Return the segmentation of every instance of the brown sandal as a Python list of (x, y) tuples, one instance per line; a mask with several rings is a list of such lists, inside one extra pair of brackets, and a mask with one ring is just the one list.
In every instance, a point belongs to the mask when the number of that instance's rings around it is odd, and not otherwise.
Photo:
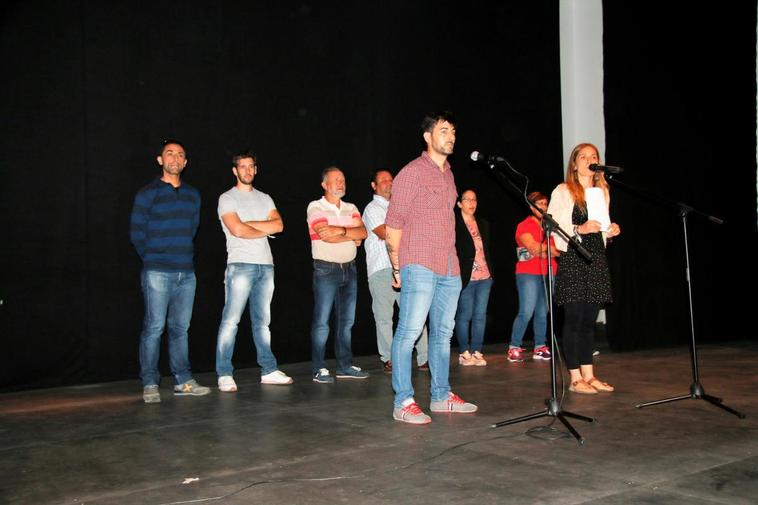
[(578, 380), (573, 382), (572, 382), (568, 389), (572, 392), (580, 394), (586, 394), (590, 395), (594, 394), (598, 394), (598, 391), (583, 380)]
[(599, 380), (595, 377), (594, 377), (588, 381), (587, 380), (587, 384), (595, 389), (599, 392), (612, 392), (616, 389), (609, 384)]

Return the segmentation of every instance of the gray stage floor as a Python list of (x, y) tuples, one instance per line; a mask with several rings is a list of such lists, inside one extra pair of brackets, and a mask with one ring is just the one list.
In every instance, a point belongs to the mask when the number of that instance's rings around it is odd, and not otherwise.
[[(636, 410), (635, 403), (687, 394), (692, 379), (688, 348), (617, 354), (604, 352), (597, 358), (598, 375), (618, 387), (615, 393), (588, 397), (566, 393), (563, 409), (596, 418), (595, 424), (570, 421), (586, 440), (583, 447), (556, 421), (550, 430), (528, 431), (555, 421), (551, 416), (492, 430), (492, 423), (542, 410), (549, 393), (549, 364), (540, 362), (508, 363), (500, 347), (487, 347), (488, 367), (450, 367), (453, 390), (481, 407), (474, 415), (433, 415), (433, 424), (419, 427), (393, 421), (390, 377), (381, 372), (376, 357), (357, 358), (357, 364), (374, 373), (369, 380), (322, 385), (311, 382), (307, 362), (281, 367), (296, 380), (292, 386), (261, 386), (257, 368), (237, 371), (238, 394), (222, 394), (216, 389), (207, 397), (172, 397), (169, 380), (164, 379), (162, 404), (143, 405), (137, 380), (0, 395), (0, 502), (11, 504), (169, 504), (188, 503), (259, 504), (594, 504), (758, 504), (758, 343), (737, 342), (700, 347), (700, 379), (707, 393), (724, 398), (724, 403), (748, 415), (742, 420), (702, 400), (687, 400)], [(429, 375), (414, 371), (417, 401), (427, 409)], [(214, 374), (198, 374), (201, 383), (215, 386)]]

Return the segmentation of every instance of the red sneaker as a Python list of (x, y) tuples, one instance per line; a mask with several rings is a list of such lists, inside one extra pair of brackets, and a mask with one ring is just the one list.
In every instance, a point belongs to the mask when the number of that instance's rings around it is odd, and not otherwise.
[(507, 358), (509, 362), (523, 362), (524, 360), (522, 354), (524, 350), (520, 348), (509, 348), (507, 354)]
[(533, 357), (532, 355), (533, 360), (542, 360), (549, 361), (552, 357), (549, 348), (546, 346), (540, 346), (542, 347), (535, 348), (533, 352)]

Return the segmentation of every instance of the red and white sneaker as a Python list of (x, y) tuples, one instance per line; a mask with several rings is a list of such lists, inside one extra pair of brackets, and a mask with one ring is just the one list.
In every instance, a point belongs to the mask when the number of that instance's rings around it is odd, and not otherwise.
[(514, 348), (509, 348), (507, 352), (507, 358), (509, 362), (524, 362), (523, 355), (524, 349), (520, 348)]
[(479, 409), (476, 405), (466, 402), (458, 396), (451, 392), (450, 391), (449, 396), (446, 400), (438, 401), (432, 401), (430, 404), (430, 410), (433, 412), (466, 413), (472, 413), (477, 411)]
[(423, 413), (421, 409), (415, 401), (411, 400), (408, 404), (400, 408), (395, 408), (393, 411), (393, 419), (395, 420), (412, 424), (427, 424), (432, 422), (431, 417)]
[(534, 349), (532, 359), (535, 360), (542, 360), (549, 361), (552, 357), (551, 352), (547, 346), (541, 346)]

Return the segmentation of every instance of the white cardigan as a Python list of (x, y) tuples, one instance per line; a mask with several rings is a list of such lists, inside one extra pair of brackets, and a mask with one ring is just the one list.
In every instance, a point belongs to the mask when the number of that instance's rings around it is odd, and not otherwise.
[[(570, 236), (575, 236), (572, 220), (572, 215), (574, 204), (574, 200), (566, 184), (562, 183), (556, 187), (552, 193), (549, 205), (547, 211), (564, 231)], [(553, 231), (553, 236), (557, 249), (564, 252), (568, 249), (568, 242)], [(604, 192), (606, 205), (609, 206), (609, 193), (606, 188)], [(604, 244), (606, 243), (606, 232), (602, 232)]]

